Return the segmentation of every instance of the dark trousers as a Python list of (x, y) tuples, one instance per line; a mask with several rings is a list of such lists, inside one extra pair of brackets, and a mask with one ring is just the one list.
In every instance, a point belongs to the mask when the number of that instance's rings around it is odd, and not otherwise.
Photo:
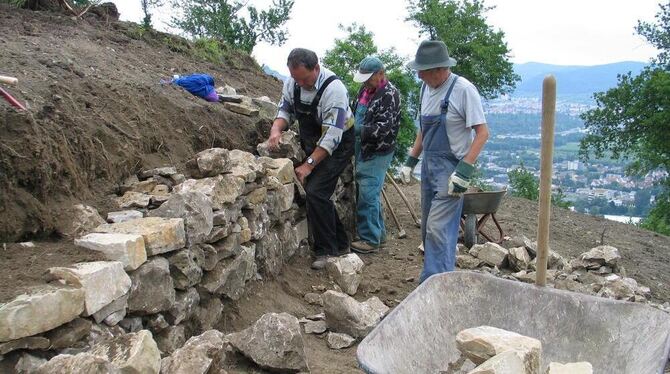
[(306, 199), (307, 221), (314, 240), (314, 251), (316, 256), (331, 255), (336, 256), (349, 250), (349, 239), (331, 198), (335, 190), (339, 176), (350, 162), (354, 151), (354, 143), (353, 130), (344, 132), (341, 142), (332, 155), (328, 157), (316, 166), (312, 173), (308, 176), (305, 187)]

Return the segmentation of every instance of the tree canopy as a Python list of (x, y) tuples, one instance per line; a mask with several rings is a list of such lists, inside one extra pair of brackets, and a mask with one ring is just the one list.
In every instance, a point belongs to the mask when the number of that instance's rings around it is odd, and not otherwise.
[(233, 47), (250, 53), (259, 41), (264, 41), (273, 44), (280, 45), (285, 42), (287, 35), (287, 30), (283, 27), (288, 20), (294, 3), (294, 0), (273, 0), (272, 6), (268, 9), (259, 11), (255, 6), (247, 5), (247, 1), (231, 0), (174, 0), (174, 6), (183, 10), (183, 15), (179, 17), (173, 17), (172, 21), (174, 25), (192, 36), (199, 38), (211, 38), (223, 40)]
[[(585, 161), (592, 155), (600, 157), (609, 152), (613, 158), (631, 160), (628, 169), (630, 173), (643, 174), (653, 170), (670, 171), (670, 62), (668, 58), (670, 51), (670, 4), (660, 4), (660, 10), (656, 16), (657, 23), (639, 22), (635, 30), (660, 51), (659, 55), (636, 77), (630, 73), (619, 75), (617, 87), (594, 95), (597, 107), (583, 114), (587, 133), (580, 145), (580, 155)], [(663, 182), (664, 192), (656, 197), (656, 204), (642, 226), (670, 235), (670, 185), (670, 180), (666, 177)]]
[(326, 52), (322, 60), (323, 65), (338, 75), (346, 86), (351, 100), (355, 100), (362, 84), (353, 82), (353, 74), (364, 57), (374, 55), (384, 63), (386, 76), (400, 92), (401, 100), (401, 121), (395, 156), (395, 163), (404, 161), (408, 148), (414, 141), (416, 130), (413, 120), (416, 110), (417, 96), (419, 85), (413, 72), (405, 67), (407, 61), (399, 56), (394, 49), (379, 50), (373, 42), (374, 34), (368, 31), (364, 26), (353, 24), (346, 27), (340, 26), (343, 31), (347, 32), (347, 36), (342, 39), (335, 39), (334, 47)]
[(444, 41), (448, 47), (450, 56), (458, 60), (458, 64), (451, 69), (456, 73), (462, 75), (473, 83), (479, 90), (481, 95), (486, 98), (491, 99), (512, 91), (520, 77), (513, 72), (513, 65), (509, 60), (510, 51), (504, 39), (504, 33), (500, 31), (494, 31), (486, 22), (484, 13), (493, 8), (484, 6), (483, 1), (479, 0), (411, 0), (408, 7), (409, 15), (408, 20), (417, 25), (423, 34), (427, 34), (430, 39), (438, 39)]

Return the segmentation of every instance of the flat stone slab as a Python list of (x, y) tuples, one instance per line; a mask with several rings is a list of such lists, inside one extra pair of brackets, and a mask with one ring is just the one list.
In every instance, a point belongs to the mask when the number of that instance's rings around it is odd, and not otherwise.
[(131, 271), (136, 269), (147, 260), (147, 255), (143, 235), (135, 234), (107, 233), (93, 233), (85, 236), (74, 241), (75, 245), (101, 253), (109, 260), (121, 262), (125, 270)]
[(34, 288), (29, 292), (19, 296), (7, 303), (0, 305), (0, 342), (4, 342), (38, 334), (52, 329), (73, 320), (84, 311), (85, 293), (83, 289), (67, 287), (56, 287), (47, 285)]
[(145, 218), (135, 219), (124, 222), (111, 224), (105, 224), (97, 227), (95, 231), (102, 233), (112, 233), (137, 234), (143, 236), (146, 250), (148, 256), (169, 252), (184, 247), (186, 243), (185, 231), (183, 219), (179, 218), (173, 218), (169, 219), (158, 217), (149, 217)]
[(69, 285), (82, 288), (85, 293), (85, 311), (86, 315), (91, 315), (126, 294), (130, 288), (131, 284), (130, 278), (123, 268), (123, 263), (116, 261), (113, 262), (101, 261), (75, 264), (73, 267), (55, 267), (49, 269), (49, 274), (55, 278), (64, 280)]

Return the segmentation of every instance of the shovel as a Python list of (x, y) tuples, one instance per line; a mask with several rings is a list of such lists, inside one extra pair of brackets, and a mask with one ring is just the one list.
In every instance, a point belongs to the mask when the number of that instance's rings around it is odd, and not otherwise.
[(405, 231), (402, 227), (389, 201), (387, 197), (384, 189), (382, 187), (382, 195), (385, 202), (397, 227), (399, 231), (398, 234), (398, 238), (401, 239), (406, 237), (407, 235)]

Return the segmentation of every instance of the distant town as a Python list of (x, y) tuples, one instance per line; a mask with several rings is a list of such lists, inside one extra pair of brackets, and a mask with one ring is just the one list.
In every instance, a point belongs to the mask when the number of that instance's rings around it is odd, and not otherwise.
[[(568, 99), (557, 101), (557, 108), (552, 186), (553, 190), (572, 204), (571, 209), (584, 213), (603, 216), (620, 221), (637, 223), (641, 218), (646, 216), (655, 197), (660, 190), (656, 184), (668, 174), (663, 171), (651, 172), (643, 176), (629, 176), (625, 171), (626, 161), (608, 159), (590, 160), (586, 163), (579, 159), (579, 142), (585, 133), (583, 122), (578, 115), (594, 107), (592, 103)], [(508, 97), (487, 102), (485, 108), (487, 118), (492, 136), (479, 159), (482, 183), (495, 188), (502, 188), (509, 185), (509, 172), (521, 166), (539, 178), (541, 105), (540, 98)]]

